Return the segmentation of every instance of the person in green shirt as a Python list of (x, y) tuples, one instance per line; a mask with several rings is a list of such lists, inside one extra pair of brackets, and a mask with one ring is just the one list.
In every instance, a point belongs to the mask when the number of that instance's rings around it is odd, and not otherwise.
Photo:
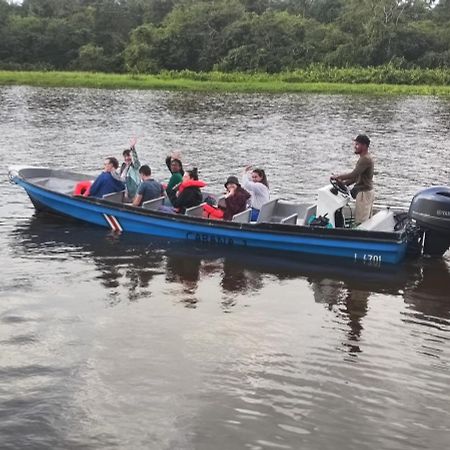
[(166, 193), (172, 204), (176, 198), (176, 192), (179, 185), (182, 182), (184, 173), (183, 167), (180, 158), (174, 155), (169, 155), (166, 159), (166, 164), (170, 172), (171, 172), (171, 176), (167, 185), (166, 189)]

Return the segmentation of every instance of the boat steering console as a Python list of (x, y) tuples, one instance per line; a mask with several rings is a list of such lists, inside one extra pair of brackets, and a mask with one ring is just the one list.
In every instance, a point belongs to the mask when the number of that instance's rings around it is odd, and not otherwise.
[(330, 182), (335, 191), (335, 192), (332, 191), (336, 196), (338, 192), (342, 193), (342, 194), (350, 196), (350, 192), (347, 185), (346, 185), (341, 181), (335, 178), (331, 177), (330, 180)]

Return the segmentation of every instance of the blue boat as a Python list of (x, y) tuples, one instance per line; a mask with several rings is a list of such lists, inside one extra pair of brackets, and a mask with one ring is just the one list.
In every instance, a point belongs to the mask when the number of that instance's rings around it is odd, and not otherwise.
[[(441, 215), (447, 223), (439, 224), (440, 229), (427, 230), (418, 226), (411, 227), (412, 217), (405, 212), (382, 208), (370, 219), (356, 228), (347, 226), (352, 214), (348, 192), (336, 192), (335, 187), (327, 186), (319, 190), (318, 202), (314, 204), (297, 203), (274, 199), (263, 206), (257, 222), (250, 222), (250, 209), (237, 215), (230, 222), (202, 217), (202, 206), (188, 209), (185, 214), (173, 214), (157, 210), (163, 199), (157, 199), (139, 208), (123, 202), (123, 193), (110, 194), (101, 199), (72, 194), (75, 188), (81, 181), (93, 178), (87, 175), (61, 170), (27, 167), (11, 167), (9, 171), (10, 180), (25, 189), (37, 211), (48, 211), (121, 232), (137, 233), (173, 239), (191, 240), (208, 244), (281, 251), (288, 257), (296, 254), (317, 255), (349, 259), (372, 265), (395, 264), (403, 260), (409, 248), (413, 247), (417, 253), (423, 252), (426, 233), (431, 233), (430, 241), (439, 243), (429, 247), (443, 254), (450, 244), (449, 234), (446, 230), (450, 216)], [(331, 217), (326, 226), (317, 225), (315, 218)]]

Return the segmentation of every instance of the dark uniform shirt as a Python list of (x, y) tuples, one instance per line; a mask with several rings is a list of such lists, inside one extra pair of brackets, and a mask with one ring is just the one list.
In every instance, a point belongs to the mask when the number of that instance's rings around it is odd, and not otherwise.
[(138, 188), (137, 194), (142, 196), (142, 203), (146, 201), (154, 199), (163, 196), (163, 187), (160, 183), (153, 179), (147, 179), (140, 184)]
[(354, 170), (348, 174), (340, 175), (339, 178), (347, 185), (355, 183), (355, 187), (359, 192), (364, 191), (369, 191), (373, 189), (374, 162), (370, 154), (366, 154), (368, 155), (360, 156)]

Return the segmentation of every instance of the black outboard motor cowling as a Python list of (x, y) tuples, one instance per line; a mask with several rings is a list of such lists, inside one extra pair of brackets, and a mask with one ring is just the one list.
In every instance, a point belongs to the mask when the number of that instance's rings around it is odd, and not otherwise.
[(414, 220), (417, 225), (424, 232), (423, 249), (423, 253), (428, 255), (437, 256), (443, 255), (447, 251), (450, 246), (450, 188), (446, 187), (431, 187), (423, 190), (416, 194), (412, 200), (409, 210), (409, 217)]

